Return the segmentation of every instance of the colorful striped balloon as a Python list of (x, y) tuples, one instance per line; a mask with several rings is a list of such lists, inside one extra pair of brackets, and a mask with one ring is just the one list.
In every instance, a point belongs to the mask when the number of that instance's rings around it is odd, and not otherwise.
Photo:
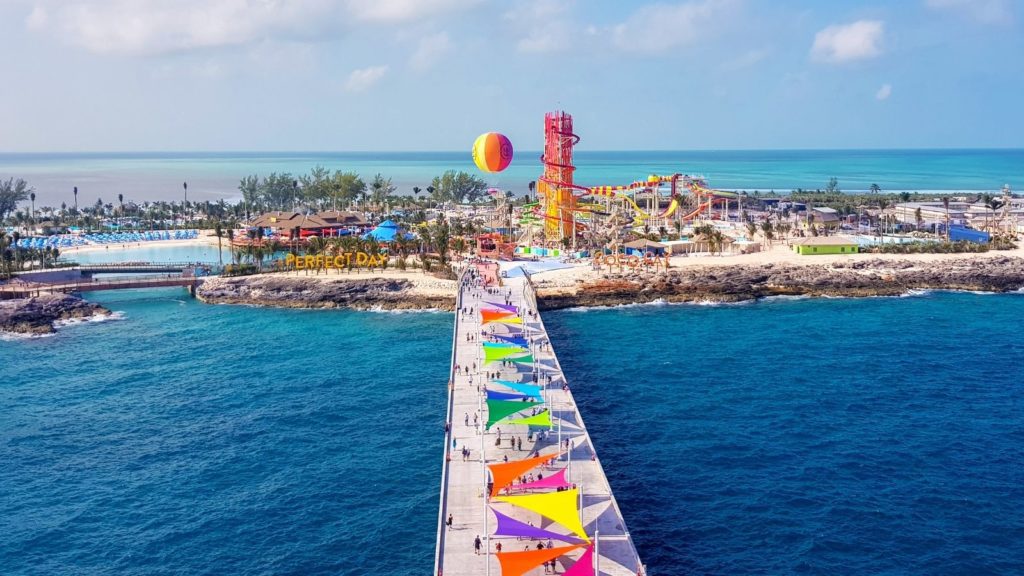
[(507, 168), (513, 159), (513, 146), (507, 137), (501, 134), (493, 132), (489, 132), (479, 136), (475, 142), (472, 151), (474, 162), (481, 171), (491, 173), (500, 172)]

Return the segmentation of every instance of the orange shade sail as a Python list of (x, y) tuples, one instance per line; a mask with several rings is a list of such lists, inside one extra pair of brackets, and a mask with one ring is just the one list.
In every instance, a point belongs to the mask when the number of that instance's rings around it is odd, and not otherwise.
[(498, 310), (482, 309), (480, 312), (483, 325), (484, 324), (514, 317), (514, 313), (503, 310)]
[(520, 576), (546, 562), (578, 549), (582, 544), (561, 547), (515, 552), (503, 552), (497, 554), (501, 567), (501, 576)]
[[(497, 496), (502, 488), (510, 484), (517, 478), (537, 466), (549, 460), (560, 457), (562, 453), (554, 453), (521, 460), (504, 463), (489, 464), (488, 467), (491, 472), (493, 484), (491, 496)], [(530, 405), (524, 404), (524, 408)]]

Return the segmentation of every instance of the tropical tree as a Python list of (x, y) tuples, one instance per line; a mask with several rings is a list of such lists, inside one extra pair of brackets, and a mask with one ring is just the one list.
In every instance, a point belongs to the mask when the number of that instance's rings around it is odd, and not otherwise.
[(445, 202), (452, 201), (457, 203), (470, 202), (475, 202), (484, 196), (487, 185), (483, 180), (466, 172), (449, 170), (438, 177), (434, 178), (431, 184), (435, 201)]
[(27, 184), (26, 180), (10, 178), (6, 180), (0, 180), (0, 222), (16, 210), (17, 205), (29, 198), (29, 194), (34, 192), (34, 189)]
[(766, 220), (762, 222), (761, 226), (762, 234), (770, 247), (774, 238), (774, 226), (770, 220)]
[(370, 185), (372, 199), (375, 206), (381, 206), (387, 197), (394, 193), (396, 189), (390, 178), (385, 179), (380, 173), (377, 173)]
[(870, 191), (871, 193), (876, 195), (880, 193), (881, 189), (879, 185), (873, 182), (870, 186)]

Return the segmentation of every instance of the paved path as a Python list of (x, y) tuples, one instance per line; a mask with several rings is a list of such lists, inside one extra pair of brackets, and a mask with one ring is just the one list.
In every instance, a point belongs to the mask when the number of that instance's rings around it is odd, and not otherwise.
[[(586, 532), (592, 537), (599, 533), (599, 572), (611, 576), (632, 576), (642, 573), (638, 557), (608, 483), (570, 391), (563, 390), (564, 378), (539, 315), (530, 316), (529, 311), (536, 310), (534, 293), (526, 279), (507, 279), (503, 287), (493, 289), (499, 294), (488, 294), (485, 288), (464, 288), (460, 296), (460, 306), (473, 309), (472, 315), (457, 312), (453, 364), (459, 367), (450, 398), (451, 431), (448, 442), (450, 458), (443, 479), (437, 556), (438, 570), (445, 576), (502, 574), (494, 549), (500, 541), (505, 552), (535, 549), (536, 542), (508, 537), (493, 537), (495, 518), (487, 509), (484, 497), (486, 473), (480, 458), (482, 446), (487, 463), (526, 458), (536, 451), (551, 453), (568, 439), (571, 446), (570, 453), (551, 467), (541, 469), (546, 477), (568, 466), (569, 480), (581, 488), (583, 505), (582, 518)], [(499, 424), (481, 435), (487, 417), (481, 390), (486, 381), (485, 371), (501, 370), (501, 378), (514, 381), (533, 381), (531, 368), (502, 369), (499, 362), (482, 366), (480, 310), (489, 301), (503, 303), (507, 296), (527, 314), (524, 322), (530, 329), (531, 348), (540, 365), (539, 382), (546, 385), (547, 404), (551, 408), (555, 425), (543, 441), (536, 436), (528, 440), (525, 426)], [(566, 532), (534, 513), (498, 502), (497, 507), (519, 520), (562, 533)], [(558, 560), (557, 573), (562, 574), (583, 553), (582, 549)], [(510, 434), (522, 439), (522, 450), (512, 449), (507, 440)], [(478, 535), (483, 542), (483, 554), (474, 553), (474, 540)], [(503, 431), (501, 446), (495, 446), (499, 427)], [(443, 523), (450, 513), (453, 520), (450, 530)], [(545, 574), (544, 568), (539, 567), (526, 574)], [(464, 446), (471, 452), (465, 461), (462, 453)], [(497, 332), (503, 334), (505, 329), (498, 325)], [(628, 461), (612, 464), (626, 466)]]

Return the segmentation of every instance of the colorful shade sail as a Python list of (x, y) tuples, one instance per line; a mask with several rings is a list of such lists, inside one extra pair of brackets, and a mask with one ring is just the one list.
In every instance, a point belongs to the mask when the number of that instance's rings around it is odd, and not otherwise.
[(519, 411), (529, 408), (536, 405), (536, 403), (519, 401), (497, 400), (487, 400), (488, 420), (486, 426), (487, 430), (496, 423)]
[(501, 567), (501, 576), (520, 576), (546, 562), (578, 549), (582, 545), (573, 545), (555, 548), (514, 552), (503, 552), (497, 554)]
[(534, 363), (534, 358), (532, 354), (526, 355), (508, 359), (512, 362), (519, 363)]
[(593, 557), (594, 545), (589, 545), (583, 555), (564, 573), (564, 576), (595, 576)]
[(484, 362), (485, 364), (501, 360), (507, 359), (512, 356), (521, 355), (525, 353), (526, 351), (520, 348), (514, 347), (484, 347), (483, 349), (485, 358)]
[(490, 306), (500, 309), (508, 311), (514, 314), (518, 314), (518, 307), (513, 305), (500, 304), (491, 302), (485, 302)]
[(524, 394), (540, 400), (542, 399), (542, 388), (541, 386), (524, 383), (513, 382), (504, 380), (492, 380), (492, 382), (512, 389)]
[(508, 318), (513, 318), (515, 314), (504, 310), (498, 310), (482, 309), (480, 311), (482, 323), (485, 324)]
[(525, 348), (529, 347), (529, 343), (525, 337), (521, 336), (512, 336), (494, 335), (495, 337), (500, 339), (508, 343)]
[(551, 427), (553, 424), (549, 410), (545, 410), (537, 414), (526, 417), (508, 420), (507, 419), (506, 424), (513, 425), (521, 425), (536, 426)]
[(560, 457), (562, 453), (555, 453), (514, 461), (503, 463), (488, 464), (491, 475), (492, 483), (492, 496), (496, 496), (504, 487), (512, 483), (514, 480), (535, 467), (547, 461)]
[(495, 320), (495, 322), (504, 324), (513, 325), (522, 325), (522, 318), (518, 317), (509, 317), (507, 318), (502, 318)]
[(494, 500), (506, 502), (531, 511), (562, 525), (581, 538), (589, 542), (589, 538), (585, 532), (580, 519), (577, 504), (579, 495), (578, 490), (574, 488), (566, 491), (523, 495), (493, 497)]
[(514, 348), (519, 349), (526, 353), (528, 346), (515, 344), (508, 342), (485, 342), (481, 343), (484, 348)]
[(515, 485), (513, 489), (517, 491), (521, 491), (545, 488), (555, 488), (572, 486), (565, 478), (567, 469), (562, 469), (552, 475), (542, 479), (522, 484)]
[(512, 393), (492, 390), (490, 389), (486, 389), (486, 399), (491, 400), (524, 401), (524, 399), (532, 397), (519, 393)]
[(579, 538), (569, 535), (564, 535), (522, 522), (491, 508), (497, 519), (497, 526), (494, 536), (509, 536), (557, 540), (567, 542), (573, 544), (578, 544), (581, 542)]

